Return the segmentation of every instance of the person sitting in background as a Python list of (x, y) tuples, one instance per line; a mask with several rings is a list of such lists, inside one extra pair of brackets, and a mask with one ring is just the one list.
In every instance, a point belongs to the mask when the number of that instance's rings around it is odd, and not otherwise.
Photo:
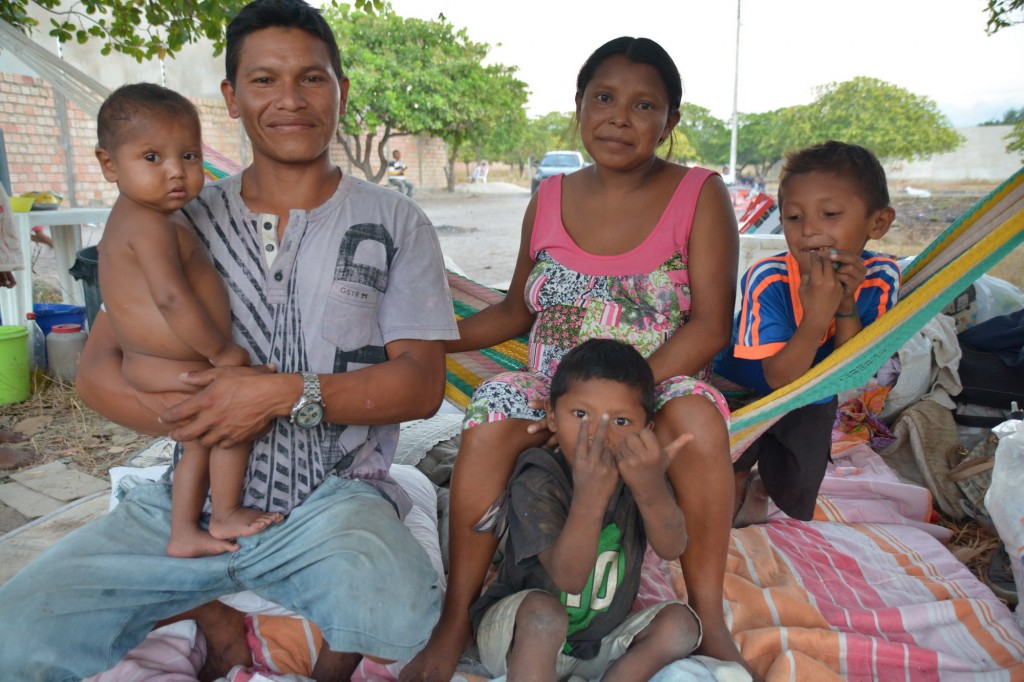
[(406, 195), (411, 198), (413, 193), (413, 184), (406, 178), (405, 173), (407, 166), (401, 159), (401, 152), (395, 149), (392, 154), (394, 159), (388, 163), (388, 182)]
[(487, 177), (489, 169), (488, 161), (485, 160), (481, 160), (474, 169), (471, 175), (471, 182), (476, 183), (476, 182), (485, 183), (487, 182)]

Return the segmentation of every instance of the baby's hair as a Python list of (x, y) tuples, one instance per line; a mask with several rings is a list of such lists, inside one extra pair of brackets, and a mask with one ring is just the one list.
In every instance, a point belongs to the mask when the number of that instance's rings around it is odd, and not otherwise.
[(561, 360), (552, 380), (549, 397), (553, 410), (559, 398), (567, 392), (574, 382), (596, 379), (604, 379), (617, 382), (638, 390), (641, 403), (649, 421), (653, 419), (655, 408), (655, 385), (652, 371), (648, 363), (635, 348), (622, 342), (610, 339), (590, 339), (570, 350)]
[(779, 190), (779, 203), (782, 204), (785, 185), (788, 177), (816, 172), (829, 173), (849, 181), (858, 187), (862, 198), (868, 206), (868, 213), (891, 206), (885, 171), (877, 157), (867, 148), (854, 144), (832, 140), (789, 154), (786, 158), (781, 174)]
[(97, 117), (97, 134), (99, 147), (111, 151), (118, 145), (120, 133), (141, 114), (153, 114), (174, 117), (187, 117), (192, 119), (198, 129), (201, 127), (199, 113), (195, 105), (181, 94), (162, 86), (150, 83), (136, 83), (122, 86), (113, 92), (102, 104)]
[(241, 50), (245, 39), (248, 35), (267, 28), (298, 29), (322, 41), (327, 48), (332, 69), (339, 81), (344, 77), (339, 49), (334, 33), (319, 9), (302, 0), (254, 0), (242, 8), (228, 24), (225, 34), (225, 58), (226, 78), (233, 88), (235, 86)]

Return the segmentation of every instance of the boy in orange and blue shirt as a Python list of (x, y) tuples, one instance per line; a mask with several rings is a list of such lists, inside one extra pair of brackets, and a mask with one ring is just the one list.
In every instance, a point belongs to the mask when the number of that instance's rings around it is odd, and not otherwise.
[[(901, 276), (894, 260), (864, 250), (867, 240), (884, 237), (894, 219), (883, 168), (871, 151), (856, 145), (831, 141), (788, 155), (779, 185), (780, 214), (789, 251), (756, 262), (742, 278), (742, 303), (734, 326), (733, 345), (715, 359), (715, 372), (763, 396), (797, 379), (895, 304)], [(834, 396), (789, 412), (753, 443), (733, 464), (737, 479), (737, 526), (764, 521), (768, 497), (790, 517), (807, 521), (813, 517), (816, 498), (828, 464), (837, 400)], [(756, 464), (757, 474), (749, 474)]]

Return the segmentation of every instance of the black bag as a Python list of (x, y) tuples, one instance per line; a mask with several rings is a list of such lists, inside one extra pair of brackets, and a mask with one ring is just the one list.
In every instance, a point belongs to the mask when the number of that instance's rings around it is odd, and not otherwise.
[[(990, 428), (1009, 418), (1012, 402), (1024, 407), (1024, 309), (1010, 314), (993, 318), (958, 335), (962, 353), (959, 369), (959, 376), (963, 389), (954, 399), (957, 406), (954, 416), (958, 424)], [(971, 413), (988, 412), (989, 416), (981, 416)], [(980, 406), (991, 410), (974, 409)]]

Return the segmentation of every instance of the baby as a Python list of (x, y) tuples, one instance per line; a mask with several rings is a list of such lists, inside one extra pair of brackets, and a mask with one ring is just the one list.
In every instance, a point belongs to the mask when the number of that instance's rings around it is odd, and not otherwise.
[[(140, 83), (120, 87), (103, 104), (99, 112), (97, 156), (105, 178), (120, 189), (99, 244), (99, 282), (107, 316), (123, 350), (122, 370), (127, 381), (137, 390), (141, 405), (160, 413), (163, 405), (154, 394), (195, 390), (179, 380), (181, 373), (217, 367), (250, 365), (249, 353), (231, 341), (230, 309), (226, 290), (203, 245), (179, 211), (198, 194), (204, 183), (200, 121), (195, 106), (179, 94), (154, 84)], [(167, 551), (171, 556), (196, 557), (237, 550), (236, 538), (256, 533), (284, 517), (241, 506), (242, 486), (248, 464), (249, 446), (209, 449), (197, 442), (187, 442), (174, 472), (172, 495), (172, 526)], [(211, 493), (212, 512), (208, 532), (199, 526), (208, 486)]]

